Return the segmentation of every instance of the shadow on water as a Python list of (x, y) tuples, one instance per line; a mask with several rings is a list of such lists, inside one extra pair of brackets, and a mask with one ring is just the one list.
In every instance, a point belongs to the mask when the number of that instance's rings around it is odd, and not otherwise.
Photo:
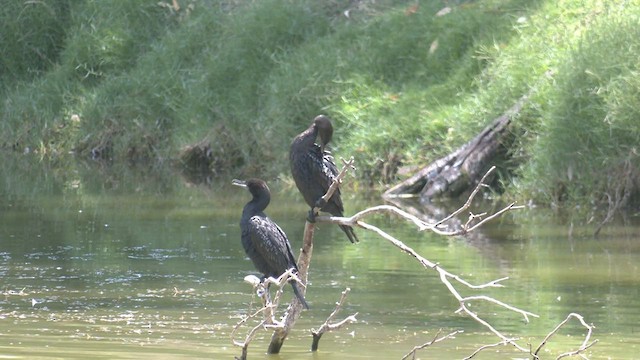
[[(27, 359), (231, 358), (239, 353), (229, 340), (232, 327), (256, 302), (251, 289), (241, 280), (248, 274), (255, 273), (239, 242), (238, 216), (249, 195), (230, 186), (228, 180), (198, 183), (170, 169), (105, 168), (91, 163), (66, 164), (65, 168), (23, 157), (8, 159), (0, 170), (0, 274), (2, 281), (0, 304), (0, 355)], [(377, 216), (366, 220), (385, 229), (429, 259), (477, 284), (509, 275), (505, 288), (490, 290), (487, 294), (542, 316), (526, 324), (516, 315), (480, 303), (473, 307), (503, 331), (536, 344), (570, 312), (578, 312), (597, 326), (595, 337), (601, 342), (589, 352), (590, 358), (631, 358), (638, 353), (637, 326), (639, 303), (640, 226), (632, 223), (606, 228), (598, 240), (574, 234), (569, 240), (566, 223), (550, 221), (551, 216), (527, 210), (509, 215), (464, 238), (446, 238), (420, 232), (396, 218)], [(440, 328), (446, 333), (463, 328), (466, 332), (423, 352), (429, 358), (463, 358), (482, 344), (497, 342), (483, 327), (455, 313), (457, 305), (436, 276), (374, 234), (358, 230), (361, 244), (349, 245), (340, 229), (322, 223), (317, 229), (307, 297), (312, 309), (305, 312), (279, 355), (267, 358), (289, 359), (400, 358), (414, 346), (429, 341)], [(300, 247), (306, 207), (295, 191), (272, 181), (273, 200), (267, 212), (287, 232), (296, 253)], [(323, 337), (319, 353), (311, 355), (309, 329), (320, 326), (346, 286), (353, 289), (339, 318), (357, 312), (359, 322)], [(584, 330), (572, 324), (550, 346), (550, 356), (579, 345)], [(379, 199), (345, 193), (347, 214), (380, 203)], [(250, 347), (250, 358), (265, 358), (269, 335), (263, 331)], [(504, 347), (486, 353), (485, 358), (523, 357)]]

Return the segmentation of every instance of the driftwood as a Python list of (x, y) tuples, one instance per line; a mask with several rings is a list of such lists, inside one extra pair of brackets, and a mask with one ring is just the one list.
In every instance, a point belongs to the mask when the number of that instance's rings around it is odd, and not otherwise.
[[(394, 206), (382, 205), (368, 208), (350, 217), (316, 216), (316, 222), (353, 226), (371, 231), (409, 255), (426, 269), (436, 272), (449, 294), (457, 300), (459, 306), (455, 313), (464, 315), (478, 323), (495, 336), (499, 338), (499, 342), (481, 346), (464, 359), (469, 359), (486, 350), (500, 346), (511, 346), (533, 360), (541, 359), (539, 354), (546, 345), (571, 319), (576, 318), (588, 332), (579, 348), (561, 354), (558, 358), (577, 355), (586, 358), (583, 353), (598, 342), (591, 339), (594, 326), (586, 323), (581, 315), (573, 313), (546, 336), (534, 352), (531, 344), (521, 344), (524, 340), (509, 336), (492, 325), (486, 315), (471, 310), (471, 306), (476, 303), (486, 303), (521, 315), (525, 322), (538, 315), (511, 305), (489, 296), (481, 294), (463, 295), (458, 288), (462, 288), (472, 292), (493, 288), (501, 288), (508, 277), (493, 280), (483, 284), (472, 284), (460, 276), (448, 271), (438, 264), (424, 257), (407, 245), (381, 229), (365, 222), (364, 218), (377, 214), (389, 214), (397, 216), (415, 225), (419, 231), (428, 231), (445, 236), (457, 236), (466, 235), (506, 212), (522, 208), (512, 203), (495, 212), (478, 214), (470, 213), (467, 221), (460, 221), (458, 229), (453, 229), (448, 225), (451, 220), (464, 213), (468, 213), (474, 199), (483, 187), (488, 187), (486, 181), (495, 167), (492, 167), (481, 179), (462, 206), (440, 220), (432, 222), (426, 222), (413, 215)], [(269, 296), (266, 285), (254, 276), (247, 276), (260, 296), (263, 304), (262, 308), (243, 317), (236, 325), (230, 335), (234, 345), (242, 348), (242, 355), (236, 359), (246, 360), (248, 347), (259, 330), (273, 331), (268, 353), (274, 354), (279, 352), (288, 334), (301, 314), (302, 305), (295, 296), (282, 317), (276, 315), (283, 289), (291, 277), (302, 284), (306, 284), (308, 279), (308, 269), (313, 248), (313, 236), (315, 224), (306, 222), (303, 243), (303, 248), (298, 259), (298, 271), (297, 275), (290, 271), (275, 279), (270, 278), (266, 280), (278, 286), (278, 290), (273, 298)], [(312, 350), (316, 352), (321, 337), (325, 332), (335, 330), (357, 321), (357, 312), (335, 323), (334, 319), (343, 306), (350, 289), (346, 288), (335, 308), (323, 324), (316, 330), (312, 331), (313, 339)], [(464, 330), (460, 329), (441, 337), (440, 332), (430, 341), (414, 347), (402, 359), (417, 358), (417, 352), (447, 339), (453, 338)], [(330, 198), (348, 169), (353, 165), (352, 157), (342, 170), (324, 197)], [(244, 340), (237, 340), (241, 329), (246, 327), (250, 321), (256, 323), (246, 334)], [(303, 295), (307, 287), (302, 287)], [(314, 213), (320, 209), (314, 208)]]
[(529, 96), (524, 95), (508, 110), (495, 120), (473, 139), (450, 154), (437, 160), (425, 167), (409, 178), (387, 190), (382, 197), (386, 199), (401, 197), (412, 197), (419, 194), (422, 201), (427, 202), (434, 198), (442, 196), (455, 197), (479, 183), (480, 179), (497, 153), (512, 118), (521, 111)]

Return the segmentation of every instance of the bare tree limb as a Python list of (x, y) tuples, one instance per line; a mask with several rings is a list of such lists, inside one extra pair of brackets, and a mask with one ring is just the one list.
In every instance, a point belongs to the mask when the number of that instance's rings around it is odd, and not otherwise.
[[(362, 221), (368, 216), (381, 213), (396, 215), (414, 224), (420, 231), (429, 230), (439, 235), (450, 236), (463, 235), (496, 218), (509, 211), (522, 209), (513, 203), (490, 215), (485, 213), (477, 214), (470, 213), (468, 221), (459, 230), (451, 230), (443, 224), (468, 209), (480, 189), (487, 186), (484, 182), (492, 168), (482, 178), (463, 206), (450, 215), (439, 221), (432, 223), (428, 223), (394, 206), (382, 205), (363, 210), (350, 217), (317, 216), (316, 221), (359, 227), (375, 233), (415, 259), (425, 268), (437, 272), (442, 282), (459, 304), (456, 313), (463, 313), (486, 328), (502, 341), (497, 343), (482, 346), (465, 359), (469, 359), (486, 349), (501, 345), (510, 345), (538, 360), (537, 353), (562, 326), (572, 317), (576, 318), (589, 330), (580, 348), (574, 351), (561, 354), (558, 358), (574, 355), (579, 355), (598, 341), (590, 341), (593, 327), (586, 324), (579, 314), (571, 314), (545, 338), (535, 353), (517, 343), (518, 338), (507, 337), (479, 315), (469, 309), (468, 304), (477, 301), (487, 302), (521, 315), (527, 323), (530, 317), (539, 316), (486, 295), (462, 296), (453, 283), (475, 290), (502, 287), (502, 283), (507, 277), (497, 279), (478, 285), (470, 283), (459, 276), (449, 272), (436, 263), (422, 256), (404, 243), (377, 227)], [(282, 286), (295, 274), (288, 272), (278, 279), (270, 279), (259, 286), (274, 282), (280, 286), (272, 302), (268, 297), (268, 291), (264, 291), (261, 296), (264, 307), (241, 320), (231, 333), (234, 340), (239, 328), (249, 320), (263, 313), (263, 319), (248, 332), (244, 342), (233, 340), (234, 345), (243, 347), (243, 359), (246, 359), (246, 350), (250, 341), (260, 328), (275, 330), (267, 353), (278, 353), (289, 332), (299, 317), (302, 309), (302, 304), (294, 297), (281, 321), (276, 321), (275, 314), (282, 291)], [(308, 279), (308, 270), (313, 249), (313, 237), (316, 224), (306, 221), (303, 244), (298, 261), (298, 271), (296, 280), (305, 285)], [(315, 338), (311, 349), (316, 350), (320, 338), (324, 332), (337, 329), (346, 324), (356, 321), (356, 313), (335, 324), (329, 324), (341, 308), (349, 289), (347, 288), (343, 293), (334, 310), (319, 329), (312, 332)], [(348, 170), (354, 168), (352, 157), (345, 165), (323, 198), (328, 200), (337, 189)], [(463, 331), (459, 330), (439, 338), (440, 331), (433, 340), (415, 348), (404, 357), (416, 356), (416, 351), (449, 338)], [(306, 293), (306, 287), (302, 285), (302, 293)], [(312, 211), (320, 211), (316, 206)]]
[[(267, 353), (272, 354), (279, 353), (284, 342), (290, 331), (301, 314), (303, 307), (302, 303), (294, 296), (281, 320), (282, 327), (275, 328), (268, 348)], [(306, 286), (308, 279), (308, 270), (313, 249), (313, 241), (314, 225), (306, 221), (303, 243), (303, 247), (300, 253), (297, 264), (298, 266), (298, 274), (299, 282), (304, 285), (300, 290), (303, 296), (306, 294)]]
[(566, 357), (576, 355), (580, 355), (586, 359), (586, 357), (582, 356), (581, 353), (596, 344), (599, 341), (597, 339), (590, 342), (591, 337), (593, 330), (595, 327), (592, 325), (587, 324), (582, 316), (576, 313), (570, 313), (565, 320), (560, 323), (546, 336), (533, 354), (533, 356), (537, 359), (540, 351), (555, 334), (572, 318), (576, 318), (587, 330), (585, 338), (580, 346), (577, 350), (566, 352), (558, 356), (556, 359), (560, 359)]
[(436, 343), (447, 339), (454, 338), (458, 333), (462, 333), (464, 330), (457, 330), (451, 333), (441, 337), (439, 337), (442, 331), (440, 328), (432, 340), (426, 343), (419, 346), (415, 346), (411, 351), (403, 356), (402, 360), (404, 360), (411, 356), (411, 359), (414, 360), (416, 359), (417, 351), (423, 349)]
[[(307, 221), (305, 224), (305, 228), (302, 248), (297, 262), (298, 270), (297, 276), (291, 272), (284, 273), (288, 276), (284, 281), (282, 277), (275, 281), (279, 284), (279, 290), (277, 291), (273, 301), (261, 296), (264, 305), (261, 309), (250, 315), (242, 319), (236, 326), (232, 332), (232, 338), (234, 345), (243, 347), (243, 357), (240, 359), (246, 359), (246, 350), (250, 342), (260, 328), (269, 329), (274, 330), (267, 352), (271, 354), (279, 353), (282, 346), (290, 331), (301, 314), (303, 306), (295, 296), (280, 321), (275, 321), (275, 313), (277, 309), (282, 291), (282, 280), (285, 284), (292, 277), (302, 285), (301, 292), (304, 296), (306, 292), (306, 285), (308, 278), (308, 271), (313, 250), (313, 238), (315, 229), (315, 225)], [(348, 161), (342, 160), (345, 165), (323, 197), (325, 201), (333, 195), (349, 169), (356, 169), (353, 165), (354, 161), (352, 156)], [(235, 338), (238, 329), (250, 319), (258, 316), (259, 314), (263, 314), (264, 319), (249, 331), (244, 341), (236, 341)], [(348, 321), (355, 321), (355, 314), (348, 318)], [(315, 214), (321, 209), (313, 208)], [(268, 291), (264, 291), (264, 295), (268, 295)], [(335, 325), (331, 325), (336, 329)]]
[[(293, 327), (300, 315), (302, 310), (302, 304), (295, 298), (290, 304), (282, 320), (284, 326), (276, 330), (273, 335), (267, 352), (272, 355), (279, 352), (289, 332)], [(306, 285), (308, 278), (308, 270), (310, 263), (313, 250), (313, 238), (315, 230), (315, 223), (310, 223), (308, 220), (305, 225), (303, 244), (297, 263), (298, 267), (298, 276), (302, 284)], [(322, 199), (326, 201), (334, 194), (342, 180), (347, 173), (349, 169), (355, 169), (353, 156), (347, 161), (343, 160), (344, 166)], [(316, 214), (320, 209), (317, 207), (311, 210)], [(303, 295), (307, 292), (304, 286), (301, 292)]]
[(479, 191), (483, 187), (489, 187), (485, 183), (486, 178), (494, 171), (496, 167), (492, 166), (485, 174), (481, 179), (478, 184), (474, 189), (467, 199), (464, 205), (457, 210), (450, 214), (450, 215), (435, 223), (434, 226), (440, 225), (451, 219), (456, 217), (471, 206), (472, 203)]
[[(301, 281), (295, 273), (293, 269), (290, 269), (276, 279), (270, 277), (261, 282), (256, 276), (249, 276), (245, 277), (245, 281), (251, 284), (261, 300), (263, 306), (259, 309), (252, 313), (243, 317), (234, 327), (231, 333), (231, 340), (234, 345), (242, 348), (242, 352), (241, 356), (235, 358), (241, 360), (246, 360), (247, 356), (248, 346), (260, 329), (272, 329), (276, 330), (284, 327), (283, 322), (276, 320), (275, 313), (279, 305), (280, 299), (283, 293), (283, 288), (290, 280)], [(247, 332), (243, 341), (236, 340), (237, 334), (240, 328), (250, 320), (256, 318), (262, 314), (262, 320)], [(268, 289), (271, 284), (278, 286), (275, 295), (272, 299)]]
[(497, 343), (484, 345), (475, 350), (472, 354), (464, 358), (463, 360), (468, 360), (476, 356), (477, 354), (486, 349), (495, 347), (503, 345), (505, 345), (509, 342), (505, 341), (501, 341)]
[[(375, 226), (359, 221), (358, 226), (375, 232), (403, 251), (409, 254), (419, 261), (425, 267), (437, 271), (442, 282), (453, 296), (458, 300), (460, 307), (456, 312), (463, 312), (479, 323), (483, 325), (503, 341), (514, 346), (519, 350), (525, 352), (529, 351), (518, 344), (512, 339), (504, 335), (489, 323), (470, 310), (467, 305), (467, 302), (475, 300), (482, 300), (493, 303), (499, 306), (518, 313), (522, 315), (525, 321), (529, 322), (529, 317), (538, 317), (538, 315), (529, 312), (512, 306), (493, 298), (486, 296), (479, 296), (463, 297), (454, 286), (449, 279), (453, 279), (460, 283), (465, 285), (470, 283), (463, 280), (458, 276), (446, 271), (445, 269), (423, 257), (411, 248)], [(506, 279), (501, 278), (482, 285), (471, 286), (477, 289), (487, 287), (503, 287), (499, 282)]]
[[(318, 203), (327, 203), (329, 200), (338, 189), (344, 177), (350, 169), (356, 170), (355, 166), (353, 165), (355, 162), (353, 155), (349, 160), (341, 159), (344, 165), (343, 167), (332, 183), (327, 191), (324, 196), (322, 196)], [(312, 209), (314, 215), (318, 215), (321, 207), (317, 206)]]
[(341, 309), (343, 304), (346, 299), (347, 295), (350, 291), (350, 288), (346, 288), (342, 293), (340, 299), (336, 304), (336, 306), (328, 317), (318, 330), (312, 330), (313, 340), (311, 350), (313, 351), (317, 351), (320, 339), (325, 332), (330, 331), (336, 330), (347, 324), (352, 323), (357, 321), (356, 317), (358, 313), (351, 315), (339, 322), (331, 324), (330, 323), (337, 314)]
[[(428, 224), (416, 217), (393, 206), (385, 205), (368, 208), (350, 217), (318, 216), (315, 221), (322, 222), (327, 222), (360, 227), (375, 233), (415, 259), (425, 268), (436, 271), (439, 275), (442, 282), (452, 295), (456, 298), (460, 305), (456, 313), (463, 313), (482, 325), (502, 341), (495, 344), (482, 346), (467, 358), (473, 357), (482, 350), (503, 344), (513, 346), (519, 351), (531, 354), (531, 350), (517, 343), (519, 339), (506, 336), (487, 321), (469, 309), (468, 303), (476, 301), (487, 302), (519, 314), (528, 322), (530, 317), (540, 317), (535, 314), (521, 309), (486, 295), (478, 295), (463, 297), (453, 284), (452, 280), (470, 289), (481, 289), (489, 287), (503, 287), (502, 282), (508, 278), (502, 278), (491, 281), (485, 284), (475, 285), (468, 282), (460, 277), (449, 272), (435, 263), (425, 258), (404, 243), (377, 227), (366, 223), (363, 219), (368, 216), (379, 213), (392, 213), (414, 224), (420, 231), (429, 230), (437, 234), (447, 236), (463, 235), (502, 215), (506, 212), (523, 208), (512, 203), (491, 215), (470, 213), (469, 220), (458, 230), (448, 230), (443, 224), (454, 217), (459, 215), (470, 207), (474, 198), (482, 187), (487, 187), (484, 181), (495, 168), (491, 168), (482, 178), (463, 206), (445, 218), (432, 224)], [(587, 343), (590, 337), (589, 333), (582, 347), (594, 345)]]

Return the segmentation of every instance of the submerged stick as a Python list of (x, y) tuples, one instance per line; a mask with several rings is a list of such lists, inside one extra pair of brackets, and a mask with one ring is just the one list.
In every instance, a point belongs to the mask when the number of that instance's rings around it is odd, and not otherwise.
[(330, 323), (337, 314), (340, 311), (348, 293), (350, 292), (351, 288), (347, 288), (342, 292), (341, 296), (334, 309), (325, 321), (318, 330), (312, 330), (313, 342), (312, 341), (311, 351), (317, 351), (319, 344), (320, 339), (325, 332), (336, 330), (347, 324), (352, 323), (357, 321), (356, 317), (358, 313), (349, 316), (341, 321), (332, 324)]

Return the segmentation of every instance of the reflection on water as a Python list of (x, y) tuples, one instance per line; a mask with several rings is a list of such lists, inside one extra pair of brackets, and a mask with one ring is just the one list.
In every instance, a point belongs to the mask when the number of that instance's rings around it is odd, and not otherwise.
[[(71, 171), (50, 170), (46, 164), (27, 164), (19, 161), (6, 164), (0, 176), (0, 358), (126, 359), (231, 358), (239, 353), (229, 340), (233, 325), (256, 303), (251, 290), (241, 279), (254, 270), (240, 246), (238, 222), (240, 212), (249, 195), (229, 186), (226, 179), (206, 185), (194, 185), (172, 171), (133, 173), (122, 168), (116, 173), (79, 164)], [(601, 342), (588, 353), (590, 359), (638, 359), (637, 320), (640, 314), (640, 227), (636, 223), (605, 228), (598, 239), (576, 233), (569, 237), (567, 226), (537, 210), (510, 215), (468, 238), (442, 238), (420, 232), (394, 218), (376, 217), (370, 221), (394, 234), (426, 257), (478, 284), (509, 275), (506, 287), (484, 292), (541, 316), (527, 325), (516, 315), (486, 304), (472, 304), (474, 308), (501, 330), (535, 345), (570, 312), (578, 312), (597, 327), (595, 335)], [(339, 229), (322, 224), (316, 236), (308, 293), (311, 310), (305, 312), (277, 359), (399, 359), (414, 346), (430, 341), (436, 333), (464, 329), (464, 333), (421, 352), (423, 358), (463, 358), (482, 344), (497, 342), (483, 327), (455, 313), (456, 303), (434, 275), (378, 237), (359, 229), (360, 245), (348, 244)], [(293, 190), (279, 191), (277, 182), (272, 184), (274, 197), (268, 213), (288, 232), (294, 249), (299, 248), (306, 208)], [(339, 318), (357, 312), (359, 322), (322, 338), (319, 354), (309, 354), (310, 330), (322, 324), (345, 286), (353, 289)], [(548, 358), (580, 344), (585, 329), (572, 323), (549, 346)], [(250, 347), (250, 358), (262, 358), (270, 336), (264, 331)], [(360, 196), (345, 200), (348, 213), (380, 202), (376, 199), (362, 200)], [(524, 357), (502, 346), (479, 357), (484, 359)], [(460, 288), (465, 295), (473, 292)]]

